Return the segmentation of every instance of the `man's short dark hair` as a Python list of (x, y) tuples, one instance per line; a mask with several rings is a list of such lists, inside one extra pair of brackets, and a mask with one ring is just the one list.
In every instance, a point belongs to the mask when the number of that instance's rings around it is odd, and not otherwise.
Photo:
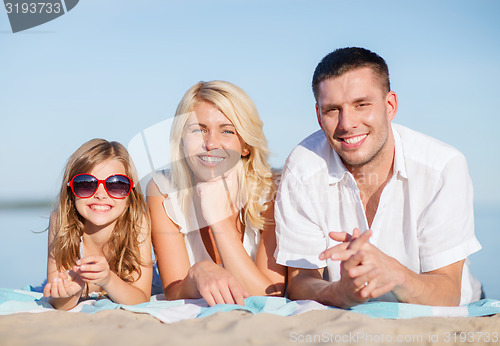
[(363, 48), (355, 47), (348, 47), (335, 50), (324, 57), (315, 69), (312, 82), (312, 87), (315, 99), (318, 100), (319, 85), (323, 80), (338, 77), (349, 71), (364, 67), (369, 67), (379, 77), (383, 87), (387, 93), (390, 91), (390, 84), (388, 67), (384, 59), (375, 53)]

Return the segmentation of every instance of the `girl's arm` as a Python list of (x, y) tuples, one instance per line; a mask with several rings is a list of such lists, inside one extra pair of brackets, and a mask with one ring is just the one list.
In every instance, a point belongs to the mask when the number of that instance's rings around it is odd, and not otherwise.
[[(256, 255), (255, 264), (251, 259), (244, 248), (239, 234), (236, 230), (236, 226), (234, 222), (234, 218), (228, 218), (211, 226), (213, 232), (218, 252), (225, 268), (229, 270), (242, 285), (245, 290), (251, 295), (274, 295), (283, 296), (285, 285), (286, 268), (276, 263), (273, 255), (276, 247), (276, 241), (274, 225), (268, 226), (261, 232), (261, 236)], [(268, 208), (265, 213), (266, 219), (270, 218), (274, 218), (274, 200), (268, 203)]]
[(82, 279), (86, 281), (103, 287), (107, 294), (115, 303), (131, 305), (142, 303), (150, 301), (152, 276), (151, 236), (146, 218), (144, 217), (138, 241), (140, 242), (139, 248), (141, 261), (141, 277), (137, 276), (135, 281), (131, 283), (124, 281), (115, 273), (109, 269), (109, 264), (103, 256), (89, 256), (79, 260), (74, 270), (81, 275)]
[(57, 269), (57, 263), (51, 252), (51, 245), (55, 237), (57, 229), (57, 212), (53, 211), (50, 217), (49, 223), (48, 246), (47, 275), (47, 283), (44, 288), (43, 295), (48, 298), (48, 302), (56, 309), (69, 310), (76, 306), (84, 288), (84, 283), (80, 280), (76, 274), (72, 273), (72, 277), (67, 273), (60, 273)]

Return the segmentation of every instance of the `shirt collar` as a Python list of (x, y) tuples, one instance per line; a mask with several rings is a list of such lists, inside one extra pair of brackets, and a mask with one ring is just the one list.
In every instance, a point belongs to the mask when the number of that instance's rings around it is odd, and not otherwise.
[[(325, 140), (330, 148), (330, 156), (327, 163), (329, 176), (328, 181), (329, 184), (335, 184), (349, 176), (354, 179), (351, 173), (347, 170), (339, 156), (335, 151), (329, 144), (325, 136)], [(395, 147), (395, 152), (393, 170), (393, 175), (397, 175), (399, 173), (403, 178), (407, 179), (406, 168), (404, 158), (403, 149), (400, 136), (395, 127), (391, 124), (393, 135)]]
[(405, 162), (403, 148), (400, 136), (398, 132), (397, 131), (396, 127), (391, 124), (392, 130), (394, 136), (395, 150), (394, 164), (393, 169), (394, 173), (393, 174), (395, 175), (399, 173), (403, 178), (408, 179), (407, 175)]

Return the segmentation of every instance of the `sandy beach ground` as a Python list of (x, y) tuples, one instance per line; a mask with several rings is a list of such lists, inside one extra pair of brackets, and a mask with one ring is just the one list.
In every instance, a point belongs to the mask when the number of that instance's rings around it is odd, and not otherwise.
[(386, 345), (390, 344), (413, 345), (462, 345), (466, 344), (483, 345), (500, 345), (500, 314), (488, 317), (454, 318), (431, 317), (401, 320), (376, 319), (352, 312), (340, 310), (311, 311), (296, 316), (284, 317), (262, 313), (255, 315), (241, 311), (221, 312), (205, 318), (193, 319), (170, 324), (166, 324), (147, 314), (139, 314), (122, 310), (107, 310), (92, 314), (55, 311), (39, 313), (22, 313), (0, 316), (0, 345), (195, 345), (291, 345), (296, 344), (319, 345)]

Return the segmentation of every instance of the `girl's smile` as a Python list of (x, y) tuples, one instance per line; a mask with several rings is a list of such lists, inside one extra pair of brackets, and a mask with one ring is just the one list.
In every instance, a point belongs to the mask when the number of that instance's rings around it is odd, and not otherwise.
[[(84, 218), (85, 227), (94, 228), (103, 228), (108, 227), (112, 230), (118, 218), (122, 215), (126, 208), (128, 203), (128, 197), (124, 199), (118, 199), (110, 197), (102, 184), (99, 184), (97, 191), (91, 198), (80, 198), (75, 196), (75, 206), (79, 214)], [(119, 160), (111, 159), (98, 164), (90, 173), (98, 179), (105, 179), (111, 175), (120, 174), (126, 174), (124, 165)]]

